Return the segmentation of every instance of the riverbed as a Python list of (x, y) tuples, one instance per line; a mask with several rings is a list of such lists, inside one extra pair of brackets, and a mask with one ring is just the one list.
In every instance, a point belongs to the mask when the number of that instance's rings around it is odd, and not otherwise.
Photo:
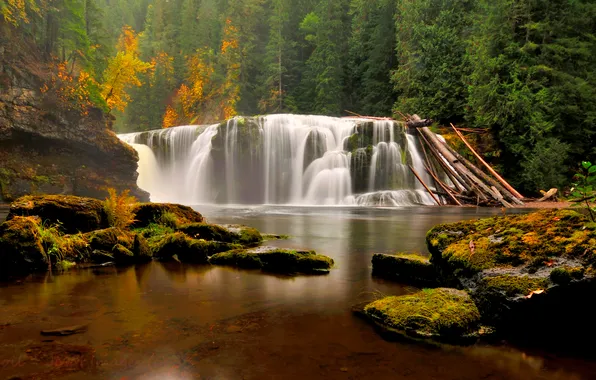
[[(328, 276), (286, 277), (228, 268), (157, 263), (125, 268), (109, 267), (32, 275), (0, 286), (0, 378), (131, 379), (320, 379), (592, 379), (596, 373), (596, 362), (562, 354), (548, 354), (536, 349), (518, 349), (505, 344), (440, 348), (383, 340), (370, 325), (352, 314), (351, 306), (386, 295), (396, 295), (414, 292), (414, 288), (377, 279), (371, 276), (371, 257), (373, 252), (426, 251), (424, 240), (426, 232), (436, 224), (500, 214), (498, 209), (416, 207), (412, 208), (382, 208), (228, 207), (197, 206), (210, 222), (245, 224), (271, 234), (290, 235), (290, 239), (271, 241), (265, 244), (291, 248), (307, 248), (332, 257), (337, 264)], [(73, 325), (87, 325), (87, 332), (65, 337), (44, 337), (39, 331)]]

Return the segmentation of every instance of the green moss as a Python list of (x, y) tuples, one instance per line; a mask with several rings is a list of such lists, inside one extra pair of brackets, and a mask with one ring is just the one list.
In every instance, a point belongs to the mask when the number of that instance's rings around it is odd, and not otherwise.
[(442, 340), (457, 339), (477, 333), (480, 327), (480, 314), (474, 303), (466, 293), (455, 289), (439, 288), (437, 289), (427, 289), (411, 295), (387, 297), (371, 303), (365, 307), (365, 314), (378, 324), (404, 334)]
[(239, 233), (239, 237), (238, 242), (243, 245), (254, 245), (260, 243), (263, 239), (259, 231), (253, 228), (247, 227), (242, 227)]
[(534, 278), (527, 276), (522, 276), (500, 275), (501, 276), (486, 277), (482, 282), (481, 286), (485, 291), (501, 293), (509, 297), (522, 296), (526, 296), (534, 291), (545, 290), (548, 286), (548, 281), (543, 278)]
[(204, 221), (202, 215), (191, 208), (190, 207), (176, 204), (158, 203), (140, 203), (133, 208), (134, 217), (135, 221), (132, 226), (134, 228), (143, 228), (148, 226), (151, 224), (160, 224), (172, 228), (175, 226), (192, 223), (200, 223)]
[(172, 259), (175, 254), (181, 262), (198, 263), (207, 263), (208, 257), (217, 253), (240, 248), (237, 244), (222, 242), (193, 239), (181, 232), (177, 232), (166, 235), (156, 242), (148, 242), (154, 256), (162, 260), (167, 260)]
[(570, 283), (574, 280), (580, 280), (584, 277), (585, 273), (585, 269), (581, 267), (570, 267), (566, 266), (564, 267), (556, 268), (551, 272), (549, 277), (552, 282), (559, 285), (566, 285)]
[(210, 263), (216, 265), (222, 265), (246, 268), (262, 269), (264, 271), (279, 273), (312, 273), (327, 272), (333, 265), (333, 260), (326, 256), (316, 254), (314, 251), (301, 251), (271, 248), (262, 248), (253, 250), (234, 250), (217, 254), (208, 259)]
[(47, 267), (48, 260), (39, 228), (41, 221), (39, 217), (22, 217), (16, 216), (0, 225), (0, 271), (8, 273), (26, 271)]
[(65, 260), (63, 260), (58, 263), (57, 267), (62, 270), (67, 270), (72, 268), (76, 266), (77, 264), (74, 262), (69, 261)]
[(192, 223), (180, 227), (178, 230), (184, 233), (193, 238), (197, 239), (212, 240), (224, 242), (234, 242), (238, 240), (238, 236), (222, 226), (204, 223)]
[(373, 271), (373, 275), (396, 281), (401, 281), (411, 283), (421, 283), (431, 285), (438, 283), (438, 275), (433, 266), (429, 261), (427, 257), (417, 254), (398, 253), (394, 255), (374, 254), (372, 259)]

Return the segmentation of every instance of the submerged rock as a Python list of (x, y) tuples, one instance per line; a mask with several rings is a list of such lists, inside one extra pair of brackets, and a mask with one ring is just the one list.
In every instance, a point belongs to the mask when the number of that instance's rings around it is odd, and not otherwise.
[(132, 226), (134, 228), (143, 228), (155, 223), (156, 224), (163, 225), (168, 227), (175, 228), (181, 225), (191, 223), (201, 223), (205, 221), (201, 214), (189, 207), (177, 204), (163, 203), (142, 203), (135, 206), (133, 210), (135, 217), (135, 221)]
[(446, 288), (439, 288), (435, 289), (427, 289), (411, 295), (387, 297), (368, 304), (364, 309), (364, 314), (387, 333), (396, 334), (403, 337), (429, 339), (451, 343), (467, 343), (475, 341), (483, 332), (480, 314), (476, 306), (468, 294), (464, 291)]
[(231, 266), (248, 269), (262, 269), (263, 271), (288, 274), (297, 273), (313, 274), (322, 273), (328, 273), (334, 263), (332, 259), (326, 256), (317, 254), (313, 251), (302, 251), (282, 249), (273, 247), (260, 247), (252, 249), (241, 249), (220, 253), (210, 257), (209, 262), (215, 265)]
[(434, 267), (430, 262), (428, 258), (418, 254), (399, 253), (394, 255), (380, 254), (374, 254), (372, 259), (373, 271), (373, 275), (387, 279), (402, 282), (432, 286), (439, 283), (438, 275)]
[(14, 216), (13, 218), (0, 224), (0, 271), (5, 273), (11, 271), (16, 271), (21, 272), (39, 268), (43, 268), (48, 266), (48, 259), (42, 243), (43, 242), (39, 227), (41, 220), (37, 217), (28, 217)]
[(95, 199), (75, 196), (57, 195), (47, 195), (45, 196), (25, 196), (18, 199), (12, 203), (10, 209), (7, 219), (11, 219), (17, 216), (38, 216), (44, 224), (54, 225), (58, 225), (63, 232), (68, 233), (87, 232), (108, 227), (108, 218), (101, 201)]

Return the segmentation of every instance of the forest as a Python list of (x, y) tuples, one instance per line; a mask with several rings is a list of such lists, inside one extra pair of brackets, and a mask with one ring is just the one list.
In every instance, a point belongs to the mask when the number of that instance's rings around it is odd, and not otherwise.
[(527, 192), (568, 185), (580, 161), (596, 159), (596, 3), (588, 0), (0, 0), (0, 21), (11, 25), (12, 32), (32, 37), (54, 74), (41, 91), (54, 93), (71, 107), (84, 112), (92, 105), (115, 117), (113, 128), (120, 132), (139, 131), (188, 124), (207, 124), (234, 116), (273, 113), (391, 116), (398, 118), (403, 114), (417, 114), (443, 125), (453, 123), (467, 129), (490, 162), (507, 176), (514, 185)]

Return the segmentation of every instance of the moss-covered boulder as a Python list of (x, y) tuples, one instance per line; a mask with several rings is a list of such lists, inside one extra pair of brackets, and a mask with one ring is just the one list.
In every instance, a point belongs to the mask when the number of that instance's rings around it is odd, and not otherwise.
[(267, 272), (290, 274), (300, 273), (311, 274), (323, 274), (328, 273), (334, 263), (332, 259), (326, 256), (317, 254), (313, 251), (292, 250), (269, 247), (259, 247), (251, 249), (238, 249), (220, 253), (210, 257), (209, 262), (215, 265), (231, 266), (240, 268), (251, 269), (260, 269)]
[(466, 292), (454, 289), (443, 288), (427, 289), (411, 295), (386, 297), (368, 304), (364, 309), (364, 314), (387, 333), (405, 337), (423, 339), (430, 339), (443, 342), (456, 343), (474, 342), (483, 332), (479, 310)]
[(160, 260), (170, 260), (175, 256), (182, 262), (199, 264), (208, 262), (208, 257), (217, 253), (240, 248), (241, 246), (236, 244), (216, 241), (209, 241), (190, 238), (185, 234), (181, 232), (176, 232), (166, 235), (158, 240), (154, 241), (151, 245), (153, 256)]
[(381, 277), (390, 280), (401, 282), (430, 286), (434, 286), (440, 283), (437, 272), (427, 257), (417, 254), (399, 253), (394, 255), (380, 254), (374, 254), (372, 260), (373, 270), (372, 272), (374, 276)]
[(29, 217), (13, 216), (12, 219), (0, 224), (0, 273), (23, 272), (48, 267), (48, 259), (43, 245), (42, 237), (40, 233), (39, 228), (41, 221), (38, 217)]
[[(587, 322), (594, 317), (590, 310), (591, 306), (586, 301), (596, 292), (596, 280), (594, 268), (596, 264), (596, 224), (590, 222), (583, 214), (570, 210), (545, 210), (531, 213), (498, 217), (441, 225), (434, 228), (427, 234), (428, 247), (432, 255), (431, 261), (444, 278), (448, 279), (453, 286), (467, 290), (475, 301), (485, 321), (496, 327), (502, 333), (521, 336), (533, 335), (538, 336), (547, 331), (549, 338), (577, 336), (595, 330), (585, 328), (594, 322)], [(575, 331), (577, 326), (583, 326), (584, 332)]]
[(259, 231), (250, 227), (239, 225), (219, 225), (203, 223), (190, 223), (182, 226), (176, 229), (182, 232), (193, 238), (198, 239), (210, 240), (231, 243), (235, 243), (247, 246), (257, 245), (262, 242), (263, 238)]
[(201, 223), (205, 221), (201, 214), (189, 207), (177, 204), (161, 203), (141, 203), (133, 207), (133, 211), (135, 216), (135, 221), (132, 226), (134, 228), (142, 228), (154, 223), (174, 228), (184, 224), (195, 223)]
[(102, 202), (96, 199), (75, 196), (57, 195), (47, 195), (45, 196), (25, 196), (18, 199), (11, 204), (10, 210), (7, 219), (11, 219), (17, 216), (37, 216), (41, 218), (43, 224), (59, 225), (63, 232), (68, 233), (87, 232), (108, 227), (108, 219)]
[(131, 231), (113, 227), (101, 230), (93, 231), (84, 235), (88, 243), (91, 252), (89, 260), (95, 262), (113, 261), (117, 264), (125, 264), (140, 263), (150, 261), (152, 256), (147, 241), (143, 236)]

